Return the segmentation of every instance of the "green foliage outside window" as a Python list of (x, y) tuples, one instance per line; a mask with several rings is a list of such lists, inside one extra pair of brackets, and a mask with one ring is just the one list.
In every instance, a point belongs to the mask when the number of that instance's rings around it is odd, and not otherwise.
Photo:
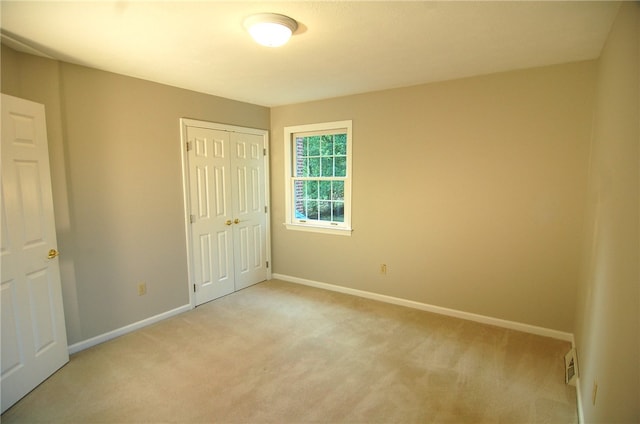
[(296, 137), (296, 167), (295, 171), (296, 183), (296, 191), (295, 196), (297, 218), (337, 222), (344, 222), (344, 178), (347, 174), (347, 134), (338, 134), (318, 135), (302, 137)]

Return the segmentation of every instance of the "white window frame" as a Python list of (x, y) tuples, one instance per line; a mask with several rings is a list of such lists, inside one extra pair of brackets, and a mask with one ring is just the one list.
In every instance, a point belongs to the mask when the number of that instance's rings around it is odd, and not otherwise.
[[(285, 181), (285, 204), (286, 218), (285, 227), (290, 230), (306, 231), (338, 235), (350, 236), (352, 232), (351, 219), (352, 171), (352, 120), (339, 121), (284, 127)], [(346, 175), (344, 179), (344, 221), (339, 223), (335, 222), (329, 223), (325, 221), (303, 220), (295, 218), (294, 189), (295, 174), (293, 170), (295, 157), (294, 146), (295, 135), (302, 133), (335, 133), (336, 130), (346, 130), (347, 141), (346, 152)]]

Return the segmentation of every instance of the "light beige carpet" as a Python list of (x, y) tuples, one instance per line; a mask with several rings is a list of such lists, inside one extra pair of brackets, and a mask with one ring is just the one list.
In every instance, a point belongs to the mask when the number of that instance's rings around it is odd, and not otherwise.
[(575, 389), (564, 384), (563, 355), (569, 348), (569, 343), (275, 280), (253, 286), (157, 324), (73, 355), (68, 364), (1, 416), (3, 424), (49, 422), (58, 423), (432, 423), (577, 423)]

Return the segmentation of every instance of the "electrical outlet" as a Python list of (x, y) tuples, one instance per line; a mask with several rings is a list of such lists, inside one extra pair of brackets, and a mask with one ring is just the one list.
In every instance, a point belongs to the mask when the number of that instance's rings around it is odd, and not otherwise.
[(592, 404), (595, 405), (596, 401), (598, 386), (597, 380), (594, 380), (592, 394)]
[(146, 282), (140, 282), (138, 285), (138, 295), (141, 296), (146, 294), (147, 292)]
[(385, 275), (387, 274), (387, 265), (385, 264), (381, 264), (380, 267), (380, 274)]

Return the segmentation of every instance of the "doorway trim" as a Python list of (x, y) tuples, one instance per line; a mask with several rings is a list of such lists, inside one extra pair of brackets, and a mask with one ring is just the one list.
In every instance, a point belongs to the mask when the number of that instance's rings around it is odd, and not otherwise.
[(264, 169), (266, 216), (266, 259), (269, 265), (267, 268), (267, 279), (272, 279), (271, 242), (271, 238), (270, 234), (271, 222), (270, 189), (269, 152), (269, 134), (268, 130), (259, 129), (205, 121), (188, 118), (180, 118), (180, 146), (182, 165), (183, 197), (185, 236), (187, 259), (187, 274), (188, 278), (187, 285), (191, 309), (195, 308), (195, 304), (196, 300), (193, 288), (193, 258), (190, 222), (190, 192), (189, 167), (187, 148), (187, 127), (197, 127), (230, 132), (259, 135), (263, 138), (263, 147), (266, 153), (263, 157), (264, 163)]

